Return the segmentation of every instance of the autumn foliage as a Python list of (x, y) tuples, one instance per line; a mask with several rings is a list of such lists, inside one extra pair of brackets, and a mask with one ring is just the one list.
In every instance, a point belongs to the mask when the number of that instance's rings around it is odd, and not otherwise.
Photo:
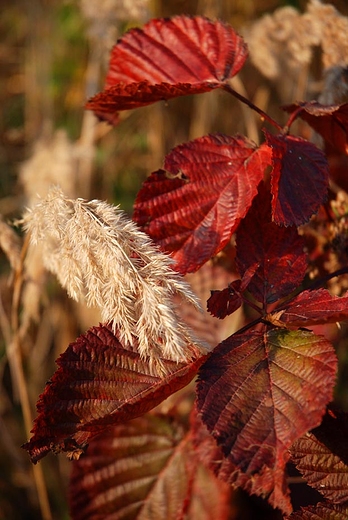
[[(229, 80), (241, 70), (249, 53), (243, 40), (229, 25), (199, 17), (177, 16), (171, 19), (152, 20), (142, 29), (131, 29), (114, 47), (104, 90), (89, 100), (86, 107), (108, 122), (118, 122), (118, 112), (177, 97), (220, 89), (239, 98), (265, 119), (264, 140), (259, 146), (243, 135), (207, 135), (177, 146), (165, 158), (163, 168), (150, 174), (135, 200), (133, 220), (161, 250), (174, 258), (173, 268), (182, 275), (198, 271), (208, 261), (218, 262), (233, 252), (231, 282), (222, 290), (213, 290), (206, 307), (216, 319), (223, 319), (245, 305), (251, 312), (243, 327), (203, 355), (197, 349), (192, 359), (179, 362), (163, 357), (158, 364), (138, 353), (136, 336), (133, 345), (125, 345), (118, 331), (108, 323), (93, 327), (71, 344), (58, 360), (58, 368), (39, 399), (32, 438), (24, 445), (34, 463), (50, 452), (66, 452), (74, 461), (70, 491), (71, 513), (74, 520), (105, 518), (149, 519), (228, 519), (231, 490), (238, 488), (264, 499), (290, 519), (343, 519), (348, 515), (347, 415), (331, 407), (337, 374), (337, 360), (333, 344), (325, 334), (325, 325), (348, 319), (348, 295), (332, 295), (325, 284), (337, 273), (322, 273), (322, 278), (310, 278), (311, 254), (305, 226), (319, 211), (331, 217), (327, 146), (341, 154), (347, 154), (348, 105), (324, 106), (317, 102), (298, 102), (283, 108), (290, 116), (284, 127), (234, 91)], [(286, 468), (291, 460), (306, 481), (322, 495), (321, 503), (293, 512)], [(168, 415), (149, 411), (180, 389), (184, 389), (197, 375), (195, 403), (189, 416), (180, 413), (177, 400)], [(292, 124), (301, 118), (322, 137), (322, 149), (302, 136), (291, 135)]]

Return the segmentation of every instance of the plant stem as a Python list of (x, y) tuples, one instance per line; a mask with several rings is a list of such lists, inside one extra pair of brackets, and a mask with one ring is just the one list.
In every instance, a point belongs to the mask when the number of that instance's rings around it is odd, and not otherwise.
[[(23, 415), (26, 432), (29, 438), (32, 425), (32, 417), (29, 396), (24, 374), (20, 345), (21, 343), (20, 337), (19, 316), (20, 299), (23, 282), (23, 263), (26, 253), (29, 241), (29, 237), (27, 236), (24, 243), (21, 254), (21, 260), (19, 268), (15, 271), (14, 288), (11, 315), (12, 340), (7, 349), (7, 354), (15, 376)], [(46, 486), (41, 466), (33, 466), (33, 473), (43, 520), (52, 520), (52, 516), (48, 499)]]
[(245, 104), (250, 108), (255, 111), (260, 115), (262, 119), (267, 121), (278, 130), (282, 132), (282, 127), (277, 122), (261, 109), (255, 105), (245, 97), (233, 89), (228, 83), (224, 83), (223, 87), (222, 87), (225, 91), (229, 93), (235, 97), (240, 101)]

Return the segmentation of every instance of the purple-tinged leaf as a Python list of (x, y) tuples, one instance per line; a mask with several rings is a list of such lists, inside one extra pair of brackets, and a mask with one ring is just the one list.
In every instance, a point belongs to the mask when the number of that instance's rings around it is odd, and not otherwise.
[(307, 331), (289, 331), (282, 328), (263, 332), (252, 332), (240, 335), (233, 335), (218, 346), (200, 370), (197, 391), (198, 409), (203, 421), (223, 451), (224, 457), (217, 472), (218, 476), (233, 485), (241, 487), (250, 493), (267, 497), (271, 505), (290, 513), (291, 507), (285, 479), (285, 465), (289, 458), (289, 449), (295, 440), (320, 423), (327, 404), (332, 398), (337, 366), (337, 361), (333, 347), (324, 337), (316, 336)]
[(320, 206), (325, 200), (327, 196), (329, 172), (328, 162), (324, 153), (313, 144), (299, 137), (279, 135), (275, 136), (265, 132), (268, 145), (272, 148), (273, 170), (271, 175), (272, 195), (272, 218), (277, 224), (286, 226), (293, 225), (299, 226), (307, 222), (313, 214), (317, 212)]

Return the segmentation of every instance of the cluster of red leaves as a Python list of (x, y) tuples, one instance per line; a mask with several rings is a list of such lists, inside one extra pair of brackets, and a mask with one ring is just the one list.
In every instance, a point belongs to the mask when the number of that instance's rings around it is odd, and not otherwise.
[[(126, 350), (107, 325), (95, 327), (71, 344), (58, 361), (59, 368), (40, 397), (32, 439), (25, 445), (34, 463), (50, 451), (65, 451), (76, 459), (90, 442), (89, 451), (74, 466), (71, 487), (71, 508), (73, 519), (104, 518), (116, 510), (130, 518), (216, 518), (216, 507), (221, 509), (218, 518), (226, 518), (227, 490), (215, 481), (213, 473), (229, 484), (268, 499), (269, 503), (294, 519), (346, 518), (348, 499), (345, 490), (348, 484), (347, 453), (342, 447), (348, 428), (345, 414), (323, 416), (332, 398), (338, 364), (333, 346), (327, 339), (307, 329), (317, 324), (331, 323), (348, 318), (348, 296), (334, 297), (326, 289), (300, 290), (308, 267), (303, 240), (296, 227), (307, 222), (327, 198), (329, 169), (325, 153), (308, 141), (288, 134), (294, 119), (301, 116), (337, 151), (347, 153), (348, 105), (324, 107), (316, 103), (302, 103), (284, 108), (291, 114), (287, 126), (273, 134), (265, 131), (265, 142), (258, 146), (243, 136), (209, 135), (178, 146), (165, 157), (164, 168), (153, 173), (142, 187), (135, 202), (134, 219), (162, 249), (174, 257), (177, 270), (184, 274), (195, 271), (217, 254), (236, 236), (236, 264), (241, 277), (220, 291), (214, 291), (208, 302), (208, 311), (221, 320), (247, 302), (260, 314), (256, 322), (221, 342), (210, 355), (181, 365), (161, 359), (162, 369), (151, 366), (133, 350)], [(139, 107), (161, 100), (221, 88), (232, 93), (227, 81), (242, 68), (248, 53), (242, 38), (228, 25), (199, 17), (178, 16), (170, 20), (152, 20), (142, 29), (132, 29), (113, 48), (105, 89), (88, 102), (87, 107), (109, 121), (115, 120), (118, 111)], [(198, 416), (186, 430), (171, 419), (144, 414), (190, 381), (198, 372), (197, 399)], [(324, 495), (326, 502), (292, 513), (286, 477), (286, 465), (291, 456), (308, 483)]]

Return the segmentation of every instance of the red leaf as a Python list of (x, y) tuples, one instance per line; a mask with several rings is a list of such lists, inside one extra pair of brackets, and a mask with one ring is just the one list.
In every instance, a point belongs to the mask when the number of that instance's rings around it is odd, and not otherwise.
[(273, 170), (271, 175), (272, 183), (272, 212), (273, 220), (278, 224), (287, 226), (293, 224), (298, 226), (308, 221), (312, 215), (318, 211), (319, 207), (324, 201), (327, 195), (329, 171), (326, 155), (313, 144), (299, 137), (278, 135), (274, 136), (265, 131), (266, 138), (273, 151)]
[(331, 400), (335, 379), (337, 362), (333, 347), (325, 338), (314, 335), (307, 331), (292, 331), (276, 329), (264, 333), (258, 332), (232, 336), (219, 345), (200, 369), (198, 387), (198, 409), (204, 422), (222, 449), (224, 456), (217, 475), (235, 486), (241, 487), (250, 493), (267, 496), (271, 505), (289, 513), (291, 508), (284, 476), (286, 462), (289, 457), (288, 450), (295, 440), (320, 423), (326, 404)]
[(289, 516), (287, 520), (347, 520), (348, 516), (348, 507), (327, 503), (320, 503), (316, 505), (303, 508), (299, 511), (294, 512)]
[(207, 302), (207, 308), (210, 313), (217, 318), (222, 319), (236, 311), (241, 305), (243, 301), (240, 292), (241, 280), (236, 280), (229, 284), (228, 287), (222, 290), (216, 290), (211, 292), (211, 295)]
[(70, 345), (57, 361), (59, 367), (46, 387), (37, 404), (38, 415), (34, 423), (33, 436), (23, 447), (28, 451), (33, 462), (37, 462), (51, 450), (55, 452), (65, 451), (70, 458), (78, 458), (92, 437), (102, 432), (107, 426), (125, 421), (141, 415), (153, 408), (173, 393), (187, 385), (196, 374), (205, 357), (197, 358), (189, 363), (177, 363), (164, 359), (160, 360), (162, 365), (149, 364), (148, 360), (141, 359), (138, 352), (125, 349), (108, 326), (101, 326), (92, 328)]
[(344, 154), (348, 154), (348, 103), (337, 105), (322, 105), (315, 101), (296, 103), (283, 107), (283, 109), (290, 113), (298, 111), (298, 116), (305, 121), (329, 143), (334, 150)]
[(271, 221), (271, 209), (270, 194), (266, 190), (263, 184), (260, 184), (258, 195), (254, 198), (252, 206), (238, 228), (236, 238), (237, 255), (236, 259), (238, 268), (242, 277), (253, 275), (247, 287), (254, 297), (265, 305), (283, 297), (287, 295), (301, 283), (305, 274), (307, 266), (306, 256), (304, 252), (304, 242), (295, 227), (280, 227)]
[(315, 324), (334, 323), (348, 319), (348, 294), (342, 297), (338, 297), (330, 294), (326, 289), (311, 290), (304, 291), (294, 298), (285, 308), (280, 317), (281, 321), (300, 327)]
[(158, 520), (176, 520), (182, 518), (194, 520), (228, 520), (228, 510), (229, 491), (199, 460), (193, 448), (190, 433), (185, 432), (183, 427), (168, 417), (147, 415), (122, 425), (114, 426), (92, 441), (85, 455), (73, 465), (70, 488), (70, 507), (72, 520), (99, 520), (107, 518), (131, 518), (135, 520), (146, 520), (150, 518)]
[(176, 16), (171, 19), (153, 19), (141, 29), (132, 29), (121, 38), (112, 50), (109, 70), (104, 91), (96, 95), (87, 103), (86, 107), (100, 113), (112, 114), (117, 111), (146, 105), (157, 101), (190, 94), (206, 92), (221, 86), (230, 78), (237, 74), (244, 64), (247, 57), (247, 49), (243, 40), (230, 26), (219, 21), (214, 22), (202, 17)]
[(176, 147), (166, 157), (164, 168), (152, 174), (139, 192), (135, 204), (134, 219), (162, 249), (172, 254), (177, 263), (175, 268), (183, 273), (192, 272), (196, 270), (225, 246), (250, 206), (269, 159), (270, 150), (265, 144), (259, 148), (253, 143), (243, 136), (230, 137), (222, 135), (212, 135), (203, 137)]
[(335, 503), (344, 504), (348, 504), (348, 449), (347, 445), (348, 431), (348, 414), (341, 412), (335, 412), (329, 410), (320, 426), (296, 441), (291, 448), (292, 459), (308, 484), (319, 491), (325, 498)]

